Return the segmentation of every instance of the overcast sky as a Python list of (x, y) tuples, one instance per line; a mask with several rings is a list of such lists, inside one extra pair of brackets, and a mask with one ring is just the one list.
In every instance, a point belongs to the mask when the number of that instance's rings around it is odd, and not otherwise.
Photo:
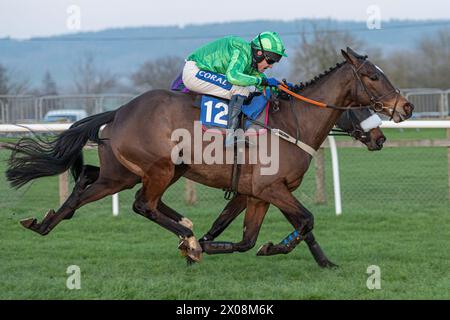
[[(168, 0), (164, 1), (136, 0), (0, 0), (0, 37), (26, 38), (34, 36), (56, 35), (78, 31), (91, 31), (117, 27), (166, 25), (180, 25), (216, 22), (253, 20), (261, 19), (290, 20), (301, 18), (332, 18), (342, 20), (351, 20), (366, 21), (369, 16), (367, 10), (372, 5), (378, 6), (382, 20), (397, 19), (450, 19), (450, 1), (446, 0), (346, 0), (342, 1), (328, 0), (305, 1), (301, 0), (260, 0), (256, 1), (234, 0), (217, 1), (211, 0)], [(72, 30), (67, 27), (74, 15), (73, 11), (67, 12), (71, 5), (76, 5), (80, 10), (80, 30), (72, 22)]]

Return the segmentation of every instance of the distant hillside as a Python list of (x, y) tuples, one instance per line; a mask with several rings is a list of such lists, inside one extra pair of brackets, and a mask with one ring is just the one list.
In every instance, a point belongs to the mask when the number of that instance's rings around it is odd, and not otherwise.
[[(319, 27), (337, 30), (347, 30), (366, 42), (369, 47), (381, 47), (385, 53), (398, 49), (406, 49), (414, 47), (418, 39), (426, 35), (431, 35), (445, 26), (450, 27), (450, 20), (440, 21), (391, 21), (382, 23), (382, 30), (368, 30), (364, 22), (325, 20), (296, 20), (287, 22), (281, 21), (259, 21), (196, 25), (190, 25), (183, 27), (150, 27), (115, 29), (110, 29), (98, 32), (85, 32), (69, 35), (44, 38), (34, 38), (30, 40), (22, 41), (11, 39), (0, 39), (0, 63), (24, 76), (29, 78), (33, 86), (39, 85), (46, 70), (50, 71), (58, 84), (67, 88), (71, 83), (72, 69), (81, 54), (91, 51), (96, 57), (99, 64), (112, 72), (120, 74), (125, 77), (145, 61), (166, 55), (173, 55), (185, 57), (197, 47), (211, 40), (224, 35), (239, 35), (249, 40), (259, 32), (266, 30), (279, 31), (286, 43), (288, 53), (292, 52), (298, 42), (298, 33), (303, 30), (307, 32), (311, 29), (311, 21)], [(279, 72), (287, 75), (287, 63), (280, 65)]]

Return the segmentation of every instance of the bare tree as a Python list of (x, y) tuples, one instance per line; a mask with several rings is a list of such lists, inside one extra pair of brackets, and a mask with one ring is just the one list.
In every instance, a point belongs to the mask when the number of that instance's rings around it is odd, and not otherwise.
[(420, 40), (415, 50), (407, 50), (397, 51), (388, 56), (382, 63), (387, 74), (396, 85), (402, 88), (425, 87), (447, 89), (450, 87), (450, 29), (442, 29), (434, 37), (426, 36)]
[(292, 61), (293, 62), (291, 77), (301, 77), (302, 81), (309, 79), (319, 74), (323, 71), (339, 62), (344, 61), (340, 51), (348, 46), (356, 50), (362, 48), (363, 42), (356, 38), (348, 32), (337, 31), (333, 31), (326, 28), (319, 28), (316, 24), (312, 24), (312, 32), (302, 32), (300, 35), (300, 42), (294, 54)]
[(169, 56), (167, 57), (159, 58), (155, 60), (145, 62), (136, 72), (131, 75), (131, 79), (136, 87), (137, 86), (140, 90), (157, 89), (168, 89), (171, 83), (180, 72), (181, 72), (183, 60), (181, 58), (173, 56)]
[(50, 72), (48, 71), (47, 70), (42, 81), (41, 94), (44, 95), (57, 95), (58, 93), (56, 82), (54, 80)]
[(416, 76), (422, 79), (423, 83), (430, 87), (446, 89), (450, 87), (450, 29), (442, 29), (433, 37), (425, 37), (421, 39), (418, 46), (419, 54), (418, 56), (419, 60), (416, 66), (417, 72)]
[[(24, 94), (28, 90), (29, 86), (29, 79), (21, 79), (17, 72), (10, 70), (0, 64), (0, 95), (8, 95), (6, 94), (17, 95)], [(10, 76), (14, 73), (14, 77)]]
[(113, 89), (117, 84), (117, 77), (115, 74), (111, 74), (109, 71), (99, 68), (96, 64), (95, 59), (92, 53), (85, 53), (75, 67), (73, 71), (73, 81), (75, 88), (76, 92), (82, 94), (95, 94), (104, 93), (109, 91)]
[(8, 77), (6, 68), (2, 65), (0, 63), (0, 95), (4, 95), (8, 94)]
[(380, 66), (386, 73), (389, 78), (397, 87), (403, 88), (422, 87), (421, 79), (416, 77), (417, 61), (417, 53), (408, 51), (396, 51), (385, 58), (380, 62)]

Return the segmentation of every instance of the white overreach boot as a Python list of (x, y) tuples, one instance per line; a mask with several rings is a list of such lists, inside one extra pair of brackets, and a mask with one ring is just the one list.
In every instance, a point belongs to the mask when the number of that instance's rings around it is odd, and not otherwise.
[(225, 143), (225, 148), (233, 147), (235, 143), (235, 138), (237, 137), (240, 139), (245, 141), (245, 138), (241, 136), (241, 137), (235, 135), (235, 131), (239, 124), (239, 116), (241, 112), (241, 108), (246, 98), (245, 96), (239, 95), (232, 96), (229, 104), (228, 123), (226, 136)]

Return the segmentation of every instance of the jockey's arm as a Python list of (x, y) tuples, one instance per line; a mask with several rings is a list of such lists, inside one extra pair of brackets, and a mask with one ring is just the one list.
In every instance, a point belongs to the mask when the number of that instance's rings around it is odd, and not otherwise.
[(254, 76), (246, 74), (244, 72), (247, 61), (245, 56), (238, 50), (234, 50), (233, 54), (231, 58), (231, 61), (226, 72), (227, 81), (234, 85), (243, 86), (258, 86), (261, 82), (261, 78)]

